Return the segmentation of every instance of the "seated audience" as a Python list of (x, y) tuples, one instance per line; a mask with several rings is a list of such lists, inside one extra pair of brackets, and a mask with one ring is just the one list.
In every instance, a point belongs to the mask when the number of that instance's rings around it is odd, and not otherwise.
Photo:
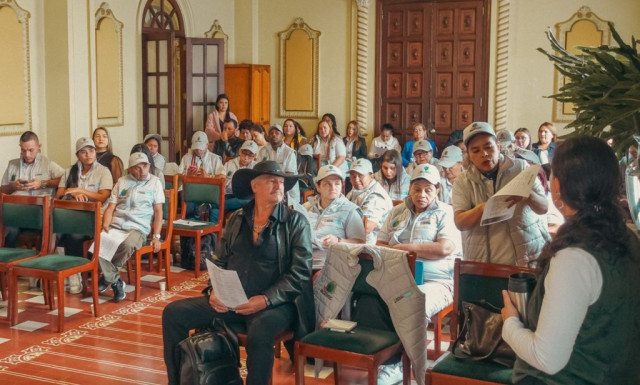
[(515, 143), (518, 147), (529, 150), (532, 150), (532, 145), (531, 134), (529, 130), (525, 127), (521, 127), (516, 130), (514, 134)]
[(252, 140), (255, 141), (259, 148), (260, 151), (260, 149), (268, 144), (268, 142), (265, 137), (265, 132), (264, 128), (261, 124), (257, 123), (255, 123), (251, 128), (251, 132)]
[(603, 140), (592, 137), (580, 136), (571, 138), (557, 146), (551, 164), (553, 177), (551, 181), (552, 199), (566, 220), (551, 243), (545, 249), (538, 263), (539, 270), (536, 286), (528, 300), (526, 318), (521, 319), (507, 292), (503, 291), (504, 304), (502, 336), (518, 356), (513, 369), (512, 384), (637, 384), (640, 379), (640, 333), (639, 329), (640, 309), (636, 281), (640, 273), (640, 245), (635, 234), (627, 228), (618, 200), (617, 186), (620, 182), (616, 156)]
[(236, 128), (238, 124), (238, 120), (234, 113), (230, 112), (230, 105), (228, 96), (223, 93), (218, 95), (216, 100), (215, 107), (209, 114), (206, 121), (206, 126), (204, 131), (208, 138), (208, 147), (209, 151), (213, 151), (213, 145), (221, 136), (224, 123), (232, 120), (236, 122)]
[(252, 140), (251, 129), (251, 127), (255, 124), (249, 119), (244, 119), (246, 120), (241, 121), (238, 126), (238, 138), (239, 138), (244, 141), (251, 140)]
[(347, 167), (350, 168), (352, 162), (356, 159), (362, 158), (366, 158), (367, 154), (367, 147), (366, 143), (365, 138), (360, 135), (360, 130), (358, 122), (355, 120), (353, 120), (348, 123), (346, 130), (346, 134), (343, 140), (345, 145), (346, 151), (346, 157)]
[(225, 211), (228, 212), (233, 211), (245, 205), (249, 200), (237, 198), (233, 193), (232, 182), (233, 176), (237, 170), (245, 168), (253, 168), (256, 163), (255, 159), (258, 151), (258, 146), (253, 140), (247, 140), (242, 145), (239, 152), (239, 156), (229, 161), (224, 164), (224, 173), (226, 178), (225, 195)]
[(358, 206), (362, 210), (363, 216), (366, 220), (365, 228), (366, 238), (366, 243), (371, 244), (375, 244), (378, 230), (380, 229), (386, 217), (393, 206), (393, 202), (382, 186), (377, 182), (373, 176), (372, 166), (370, 161), (366, 159), (358, 159), (353, 163), (349, 172), (350, 179), (353, 189), (348, 193), (347, 198)]
[(513, 157), (513, 152), (519, 147), (515, 143), (515, 138), (513, 134), (508, 129), (504, 129), (496, 133), (499, 150), (502, 154), (506, 156)]
[(400, 200), (405, 198), (408, 194), (410, 179), (410, 175), (402, 168), (402, 159), (400, 153), (395, 150), (389, 150), (384, 153), (381, 159), (381, 169), (374, 174), (376, 181), (385, 189), (392, 200)]
[(414, 162), (413, 151), (414, 147), (414, 143), (421, 140), (426, 140), (431, 145), (433, 152), (433, 156), (437, 159), (438, 154), (435, 142), (427, 137), (427, 130), (423, 123), (413, 123), (413, 139), (406, 142), (402, 151), (403, 167), (407, 167), (409, 163)]
[(406, 168), (407, 174), (411, 175), (415, 167), (418, 166), (429, 164), (433, 165), (439, 168), (437, 159), (433, 157), (433, 148), (430, 143), (425, 140), (420, 140), (413, 143), (413, 154), (414, 162), (410, 163)]
[(97, 161), (108, 169), (112, 176), (112, 181), (114, 185), (123, 174), (123, 162), (119, 157), (113, 154), (112, 142), (108, 130), (103, 127), (99, 127), (93, 131), (92, 139), (95, 144), (96, 156)]
[(455, 180), (452, 195), (456, 226), (463, 232), (463, 252), (466, 260), (524, 266), (539, 256), (544, 245), (550, 238), (544, 225), (538, 216), (547, 213), (547, 202), (543, 187), (537, 178), (527, 199), (517, 196), (506, 197), (509, 204), (516, 207), (513, 216), (509, 219), (482, 226), (480, 224), (487, 200), (528, 166), (522, 159), (511, 159), (499, 153), (493, 128), (487, 122), (475, 122), (464, 128), (464, 142), (468, 149), (469, 167)]
[(455, 179), (464, 171), (463, 162), (463, 154), (459, 147), (452, 145), (444, 149), (438, 164), (443, 170), (444, 175), (441, 179), (441, 186), (439, 190), (439, 200), (450, 205), (452, 204), (452, 191)]
[(314, 250), (313, 255), (313, 270), (320, 269), (324, 266), (326, 250), (330, 245), (340, 242), (365, 243), (365, 233), (362, 212), (358, 206), (351, 202), (342, 194), (344, 175), (340, 169), (332, 165), (321, 166), (315, 181), (317, 194), (311, 197), (303, 206), (306, 210), (312, 233)]
[(401, 150), (402, 150), (398, 141), (394, 136), (394, 127), (389, 123), (384, 123), (381, 128), (380, 135), (374, 138), (372, 142), (370, 150), (368, 156), (369, 159), (373, 159), (381, 157), (387, 150), (397, 150), (400, 154)]
[(164, 174), (162, 170), (155, 166), (155, 160), (152, 154), (147, 145), (143, 144), (144, 143), (140, 143), (134, 145), (131, 150), (130, 155), (137, 152), (141, 152), (145, 154), (149, 158), (150, 168), (150, 174), (156, 176), (160, 181), (164, 190), (165, 184)]
[(340, 168), (344, 171), (347, 171), (346, 154), (345, 146), (339, 135), (338, 135), (332, 130), (330, 124), (325, 120), (318, 122), (317, 133), (312, 139), (310, 143), (314, 151), (314, 155), (319, 155), (322, 166), (330, 164)]
[(247, 334), (246, 350), (247, 354), (247, 385), (270, 384), (274, 359), (274, 338), (287, 329), (293, 329), (295, 338), (301, 338), (315, 327), (315, 313), (311, 279), (311, 233), (309, 225), (303, 214), (290, 209), (283, 201), (285, 193), (297, 183), (296, 177), (286, 174), (276, 161), (262, 161), (252, 169), (239, 169), (233, 177), (233, 190), (240, 198), (255, 196), (247, 205), (232, 214), (225, 226), (223, 235), (214, 263), (224, 269), (236, 271), (248, 299), (247, 303), (241, 304), (232, 310), (219, 299), (210, 287), (205, 292), (205, 296), (174, 301), (165, 308), (162, 315), (164, 348), (164, 357), (170, 385), (180, 384), (180, 359), (177, 348), (178, 343), (188, 336), (191, 329), (208, 327), (214, 318), (222, 319), (229, 324), (242, 324)]
[(285, 144), (289, 146), (293, 149), (297, 151), (299, 147), (307, 143), (307, 139), (299, 133), (298, 124), (295, 120), (291, 119), (286, 119), (283, 124), (284, 138)]
[[(293, 175), (297, 173), (297, 158), (296, 151), (285, 144), (283, 140), (284, 136), (282, 127), (277, 124), (270, 126), (268, 134), (269, 136), (269, 144), (264, 146), (259, 150), (257, 160), (260, 161), (269, 160), (276, 161), (285, 172)], [(300, 203), (300, 194), (298, 185), (297, 184), (289, 190), (287, 194), (287, 201), (290, 205), (294, 202)]]
[(143, 141), (151, 153), (152, 157), (153, 164), (155, 169), (163, 173), (166, 164), (166, 160), (164, 156), (160, 152), (160, 146), (162, 142), (162, 137), (158, 134), (149, 134), (145, 136)]
[(237, 122), (234, 120), (230, 120), (223, 123), (220, 139), (216, 140), (214, 144), (213, 152), (224, 159), (224, 157), (231, 158), (237, 157), (239, 149), (243, 142), (243, 140), (236, 136), (237, 130)]
[(540, 164), (545, 165), (550, 163), (553, 157), (557, 139), (557, 134), (555, 126), (551, 123), (545, 122), (539, 127), (538, 134), (538, 142), (532, 145), (532, 150), (539, 156), (540, 160)]
[(107, 208), (104, 213), (102, 224), (102, 230), (107, 233), (111, 230), (115, 229), (127, 232), (127, 237), (118, 247), (111, 261), (103, 258), (98, 259), (102, 273), (100, 278), (98, 291), (103, 294), (110, 285), (113, 291), (113, 302), (120, 302), (126, 297), (125, 284), (120, 278), (119, 272), (136, 250), (142, 246), (153, 229), (151, 244), (155, 252), (159, 252), (161, 245), (161, 231), (163, 219), (163, 211), (162, 206), (165, 201), (164, 192), (160, 180), (150, 173), (150, 159), (145, 153), (135, 152), (130, 155), (128, 166), (128, 174), (120, 178), (114, 187)]
[(326, 113), (323, 115), (321, 120), (327, 122), (329, 125), (331, 130), (334, 134), (336, 136), (339, 138), (341, 136), (337, 128), (336, 118), (335, 118), (334, 114), (330, 113)]
[(453, 272), (454, 258), (461, 255), (461, 246), (460, 233), (454, 224), (452, 207), (444, 204), (437, 199), (440, 182), (440, 174), (435, 166), (429, 165), (416, 167), (411, 177), (411, 183), (409, 195), (402, 204), (395, 206), (387, 217), (380, 231), (377, 236), (378, 244), (409, 252), (415, 252), (417, 257), (422, 263), (415, 266), (423, 268), (423, 275), (424, 283), (418, 282), (420, 290), (426, 294), (425, 299), (427, 324), (432, 316), (453, 302)]

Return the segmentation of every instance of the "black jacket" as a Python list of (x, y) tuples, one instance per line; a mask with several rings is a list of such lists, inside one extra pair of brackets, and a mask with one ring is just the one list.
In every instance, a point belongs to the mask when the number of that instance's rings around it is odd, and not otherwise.
[(224, 157), (233, 158), (237, 157), (241, 147), (244, 141), (237, 137), (232, 137), (225, 141), (220, 139), (215, 142), (213, 152), (218, 155), (222, 158)]
[[(359, 137), (354, 145), (352, 153), (352, 157), (354, 157), (358, 159), (363, 158), (367, 158), (367, 147), (366, 143), (365, 138), (361, 137)], [(345, 146), (346, 146), (348, 142), (348, 138), (345, 136), (343, 139)], [(360, 146), (357, 151), (355, 148), (359, 142)]]

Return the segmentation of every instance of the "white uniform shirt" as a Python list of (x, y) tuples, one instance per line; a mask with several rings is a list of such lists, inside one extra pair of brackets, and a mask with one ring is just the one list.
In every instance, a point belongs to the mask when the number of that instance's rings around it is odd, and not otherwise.
[(251, 169), (255, 166), (256, 162), (252, 161), (248, 167), (241, 167), (239, 163), (239, 158), (235, 158), (228, 161), (224, 164), (224, 172), (226, 180), (225, 190), (225, 194), (233, 194), (232, 189), (232, 178), (236, 171), (242, 168), (247, 168)]
[(145, 180), (140, 181), (129, 175), (124, 176), (119, 179), (112, 191), (109, 202), (116, 204), (111, 225), (111, 227), (127, 231), (133, 230), (137, 230), (146, 235), (150, 233), (151, 229), (151, 223), (154, 213), (153, 204), (162, 204), (166, 201), (160, 180), (154, 175), (149, 174)]
[[(31, 164), (25, 164), (21, 157), (13, 160), (9, 161), (7, 168), (3, 176), (1, 185), (5, 186), (16, 180), (24, 180), (29, 181), (34, 179), (38, 179), (44, 181), (51, 179), (55, 179), (62, 176), (64, 172), (63, 168), (40, 153), (39, 152)], [(48, 195), (52, 196), (55, 192), (55, 187), (50, 187), (37, 190), (23, 191), (15, 191), (13, 195), (29, 195), (33, 196)]]
[(438, 199), (444, 203), (451, 205), (452, 203), (452, 194), (453, 184), (450, 183), (446, 177), (441, 177), (441, 186), (440, 191), (438, 195)]
[(390, 185), (387, 184), (382, 175), (382, 171), (380, 170), (374, 173), (374, 177), (386, 191), (388, 186), (388, 191), (389, 197), (393, 200), (399, 200), (403, 199), (408, 195), (410, 184), (410, 176), (405, 172), (401, 173), (400, 184), (395, 182)]
[[(439, 163), (437, 158), (433, 157), (432, 157), (428, 164), (435, 166), (440, 173), (442, 173), (443, 172), (442, 167), (437, 163)], [(409, 175), (411, 175), (416, 166), (415, 162), (410, 162), (405, 169), (406, 173)]]
[[(85, 175), (82, 175), (82, 164), (77, 161), (78, 169), (78, 187), (93, 192), (97, 192), (100, 190), (112, 190), (113, 186), (113, 180), (112, 175), (108, 168), (102, 165), (97, 161), (95, 161), (89, 170)], [(60, 180), (58, 187), (66, 188), (66, 184), (71, 172), (71, 167), (65, 170), (63, 177)]]
[(153, 158), (154, 164), (156, 168), (157, 169), (162, 172), (164, 172), (164, 169), (166, 164), (166, 160), (164, 156), (160, 153), (159, 152), (152, 156), (154, 157)]
[[(338, 156), (345, 156), (346, 158), (347, 153), (346, 148), (341, 138), (335, 136), (331, 142), (324, 141), (317, 136), (316, 135), (313, 151), (314, 154), (318, 154), (320, 156), (321, 164), (322, 166), (332, 164)], [(339, 166), (342, 171), (346, 173), (348, 170), (346, 161)], [(329, 158), (327, 158), (327, 148), (329, 145)]]
[(392, 136), (387, 142), (383, 141), (381, 137), (379, 136), (373, 139), (372, 143), (371, 148), (368, 155), (369, 158), (373, 158), (382, 156), (387, 150), (396, 150), (401, 154), (402, 149), (397, 139)]
[[(296, 151), (294, 150), (283, 142), (275, 151), (270, 144), (263, 146), (258, 152), (257, 161), (259, 162), (265, 160), (275, 161), (280, 164), (282, 171), (286, 173), (297, 174), (297, 160)], [(300, 202), (300, 194), (297, 182), (288, 192), (288, 202), (290, 205), (292, 201)]]
[(179, 169), (179, 174), (186, 174), (188, 169), (192, 164), (197, 167), (202, 167), (205, 172), (210, 175), (220, 175), (224, 173), (223, 163), (221, 157), (207, 150), (205, 154), (202, 158), (196, 156), (195, 157), (191, 149), (187, 154), (182, 157)]
[(349, 200), (359, 206), (362, 211), (363, 215), (367, 217), (368, 221), (373, 221), (377, 226), (367, 236), (366, 242), (369, 244), (376, 244), (377, 232), (381, 227), (386, 217), (393, 207), (392, 201), (388, 194), (374, 178), (368, 186), (361, 190), (352, 189), (347, 196)]

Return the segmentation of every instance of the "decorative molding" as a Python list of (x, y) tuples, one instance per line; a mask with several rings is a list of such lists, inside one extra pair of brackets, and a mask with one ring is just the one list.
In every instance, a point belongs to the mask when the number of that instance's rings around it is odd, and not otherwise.
[[(287, 30), (278, 33), (280, 41), (279, 100), (279, 111), (280, 117), (294, 117), (318, 118), (318, 84), (319, 62), (319, 41), (320, 31), (314, 30), (307, 25), (302, 18), (296, 18)], [(304, 31), (312, 42), (312, 55), (311, 59), (312, 71), (312, 89), (310, 90), (312, 107), (311, 111), (287, 110), (285, 108), (287, 98), (286, 93), (286, 75), (287, 71), (286, 66), (286, 43), (293, 32), (299, 30)]]
[(215, 19), (211, 27), (205, 34), (205, 38), (224, 38), (225, 56), (225, 63), (227, 63), (228, 55), (228, 42), (229, 36), (224, 32), (222, 27), (220, 24), (218, 19)]
[[(566, 47), (567, 34), (571, 31), (575, 23), (582, 21), (590, 21), (595, 25), (597, 30), (602, 32), (601, 45), (609, 45), (611, 42), (611, 32), (608, 25), (608, 21), (602, 19), (592, 12), (588, 6), (583, 6), (568, 19), (562, 22), (555, 24), (556, 34), (556, 38), (561, 46)], [(575, 114), (568, 114), (564, 112), (564, 103), (558, 101), (553, 98), (553, 107), (552, 122), (572, 122), (575, 118)], [(560, 88), (564, 85), (564, 81), (565, 77), (559, 73), (555, 68), (554, 71), (554, 94), (558, 93)]]
[[(124, 124), (123, 89), (123, 47), (122, 30), (124, 26), (123, 23), (118, 20), (112, 12), (108, 3), (103, 2), (95, 13), (95, 26), (96, 36), (101, 21), (106, 18), (111, 20), (114, 26), (118, 41), (118, 75), (119, 79), (118, 84), (119, 89), (118, 94), (118, 113), (116, 117), (102, 118), (97, 117), (98, 111), (96, 107), (96, 113), (97, 125), (105, 127), (112, 126), (121, 126)], [(96, 100), (99, 104), (99, 100), (97, 96), (98, 91), (97, 82), (97, 71), (96, 73)], [(96, 43), (96, 61), (98, 47)]]
[(366, 127), (368, 127), (367, 112), (368, 114), (368, 64), (369, 18), (368, 14), (369, 0), (356, 0), (357, 10), (357, 67), (356, 90), (356, 118), (362, 131), (366, 134)]
[(30, 13), (19, 6), (15, 0), (0, 0), (0, 8), (5, 7), (10, 7), (15, 13), (18, 20), (22, 26), (23, 69), (24, 95), (24, 123), (18, 124), (0, 125), (0, 135), (11, 135), (20, 134), (25, 131), (32, 130), (31, 92), (30, 64), (29, 23)]
[(508, 68), (509, 46), (509, 29), (510, 7), (510, 0), (499, 0), (497, 14), (496, 59), (495, 88), (494, 127), (496, 132), (507, 128), (507, 109), (508, 87)]

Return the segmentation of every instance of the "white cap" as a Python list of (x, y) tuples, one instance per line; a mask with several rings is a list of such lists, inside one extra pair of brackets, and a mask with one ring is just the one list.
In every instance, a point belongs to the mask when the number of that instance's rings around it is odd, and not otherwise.
[(420, 165), (415, 167), (412, 173), (411, 178), (411, 182), (419, 179), (423, 179), (434, 185), (440, 184), (441, 179), (440, 174), (436, 166), (428, 164)]
[(372, 166), (371, 162), (367, 159), (361, 158), (362, 159), (358, 159), (354, 162), (352, 162), (349, 172), (353, 172), (354, 171), (359, 173), (360, 174), (365, 175), (368, 173), (373, 173)]
[(496, 136), (498, 141), (505, 144), (506, 145), (513, 143), (515, 140), (515, 138), (512, 132), (507, 129), (506, 129), (499, 131)]
[(533, 151), (522, 148), (517, 148), (513, 153), (515, 157), (523, 159), (528, 162), (534, 164), (541, 164), (541, 162), (539, 156), (534, 153)]
[(463, 161), (463, 154), (461, 149), (458, 146), (452, 145), (444, 149), (444, 150), (438, 164), (442, 167), (448, 168), (453, 167), (457, 163)]
[(279, 131), (284, 134), (282, 126), (278, 124), (273, 124), (275, 125), (270, 126), (268, 132), (269, 132), (273, 129), (277, 129)]
[(89, 138), (85, 137), (80, 137), (76, 142), (75, 149), (76, 147), (76, 153), (78, 152), (85, 147), (91, 147), (95, 149), (95, 144), (93, 140)]
[(333, 165), (325, 165), (320, 168), (314, 180), (316, 184), (320, 182), (323, 179), (331, 175), (336, 175), (340, 177), (342, 179), (344, 179), (344, 175), (339, 167), (337, 167)]
[(416, 153), (414, 152), (421, 150), (426, 152), (433, 151), (433, 149), (431, 145), (428, 141), (424, 140), (420, 140), (415, 142), (414, 141), (413, 149), (412, 153)]
[(496, 136), (494, 130), (490, 124), (486, 122), (473, 122), (464, 129), (463, 134), (463, 139), (465, 146), (468, 146), (469, 141), (475, 136), (479, 134), (489, 134), (495, 138)]
[(155, 139), (160, 145), (162, 142), (162, 136), (156, 133), (149, 133), (151, 134), (147, 134), (144, 138), (142, 142), (146, 144), (147, 141), (151, 139)]
[(258, 151), (258, 147), (257, 143), (252, 140), (248, 140), (244, 141), (240, 149), (241, 150), (246, 150), (250, 151), (255, 155), (256, 155)]
[(191, 149), (194, 150), (203, 150), (207, 149), (208, 145), (208, 139), (207, 134), (202, 131), (195, 131), (192, 137), (191, 144)]
[(305, 156), (312, 156), (313, 154), (313, 147), (309, 144), (305, 144), (301, 146), (298, 149), (299, 154)]
[(135, 152), (130, 155), (128, 163), (128, 168), (134, 167), (138, 164), (143, 163), (150, 163), (150, 162), (146, 154), (142, 152)]

